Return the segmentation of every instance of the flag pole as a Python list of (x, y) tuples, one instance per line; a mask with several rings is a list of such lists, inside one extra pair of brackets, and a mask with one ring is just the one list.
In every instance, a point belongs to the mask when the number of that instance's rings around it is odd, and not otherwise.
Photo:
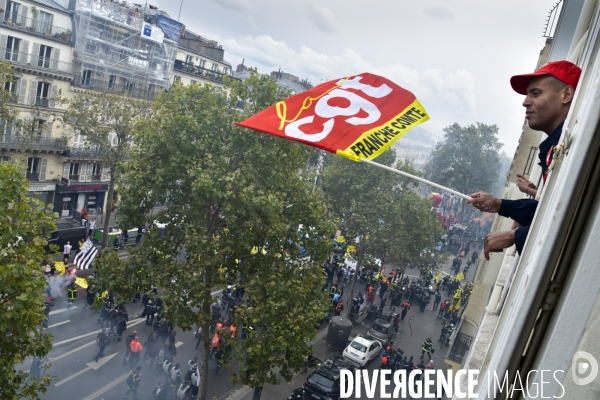
[(404, 176), (434, 187), (458, 196), (467, 200), (471, 200), (471, 197), (446, 187), (427, 180), (394, 168), (377, 163), (370, 160), (360, 158), (360, 161), (381, 168)]

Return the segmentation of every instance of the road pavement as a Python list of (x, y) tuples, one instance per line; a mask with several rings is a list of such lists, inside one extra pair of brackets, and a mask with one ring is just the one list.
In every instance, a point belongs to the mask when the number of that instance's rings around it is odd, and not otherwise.
[[(50, 315), (48, 328), (43, 331), (52, 334), (53, 348), (48, 356), (52, 365), (45, 373), (58, 376), (46, 393), (40, 396), (45, 400), (82, 399), (86, 400), (103, 399), (121, 399), (126, 391), (126, 378), (130, 367), (122, 364), (125, 351), (125, 341), (113, 342), (104, 351), (105, 356), (95, 363), (94, 359), (99, 350), (94, 341), (101, 327), (97, 323), (98, 313), (85, 308), (85, 290), (78, 288), (77, 300), (71, 308), (67, 308), (66, 289), (54, 299), (55, 306)], [(432, 337), (436, 352), (431, 356), (436, 368), (446, 369), (443, 361), (448, 347), (442, 349), (437, 341), (441, 328), (441, 320), (437, 318), (437, 311), (430, 310), (433, 300), (422, 314), (417, 306), (412, 307), (405, 320), (401, 322), (399, 332), (392, 340), (404, 350), (406, 355), (419, 359), (421, 352), (421, 344), (428, 336)], [(252, 389), (229, 381), (229, 369), (223, 369), (215, 375), (215, 360), (210, 360), (209, 367), (207, 398), (223, 400), (251, 400)], [(200, 350), (195, 349), (196, 340), (192, 332), (182, 332), (178, 330), (176, 362), (181, 362), (183, 374), (189, 360), (196, 356), (200, 357)], [(292, 382), (265, 386), (262, 393), (262, 400), (286, 399), (294, 388), (301, 387), (311, 370), (306, 373), (295, 375)], [(140, 303), (130, 303), (127, 307), (130, 321), (122, 339), (135, 329), (143, 344), (153, 330), (140, 318), (143, 308)], [(150, 366), (141, 359), (142, 375), (139, 393), (140, 399), (152, 398), (151, 391), (164, 376), (156, 370), (155, 365)], [(314, 342), (315, 356), (322, 359), (335, 355), (341, 356), (342, 352), (330, 349), (324, 342), (328, 324), (322, 324), (321, 329)], [(353, 335), (366, 333), (372, 321), (366, 319), (354, 326)], [(449, 274), (452, 257), (440, 268)], [(368, 370), (372, 371), (380, 366), (379, 359), (368, 365)], [(406, 273), (411, 279), (418, 276), (418, 270), (407, 270)], [(468, 272), (467, 280), (472, 281), (476, 271), (474, 267)], [(28, 369), (31, 362), (30, 357), (21, 368)], [(358, 285), (354, 292), (364, 291), (364, 285)], [(348, 282), (344, 299), (347, 300), (349, 286)], [(383, 311), (392, 311), (388, 305)], [(214, 294), (218, 295), (220, 291), (215, 290)], [(379, 387), (375, 399), (379, 396)], [(119, 250), (120, 255), (126, 252)], [(448, 298), (443, 295), (442, 300)]]

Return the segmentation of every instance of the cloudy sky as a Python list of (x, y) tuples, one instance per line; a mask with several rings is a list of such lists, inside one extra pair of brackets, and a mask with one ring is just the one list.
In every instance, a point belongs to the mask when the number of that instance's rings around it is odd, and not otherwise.
[[(207, 38), (218, 41), (225, 48), (225, 58), (234, 68), (245, 58), (245, 65), (258, 68), (259, 72), (266, 73), (280, 69), (316, 83), (362, 72), (381, 74), (414, 93), (424, 105), (432, 119), (421, 127), (441, 137), (443, 128), (455, 122), (465, 125), (479, 122), (498, 125), (500, 139), (505, 145), (503, 150), (512, 157), (520, 134), (524, 116), (521, 96), (513, 92), (508, 80), (514, 74), (532, 72), (545, 41), (542, 34), (548, 12), (557, 0), (425, 0), (421, 1), (393, 0), (184, 0), (180, 19), (189, 29)], [(149, 0), (149, 4), (157, 5), (177, 20), (181, 0)]]

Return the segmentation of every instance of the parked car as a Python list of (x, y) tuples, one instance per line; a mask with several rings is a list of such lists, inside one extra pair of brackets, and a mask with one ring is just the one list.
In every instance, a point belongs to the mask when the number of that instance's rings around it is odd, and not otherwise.
[(337, 356), (328, 359), (323, 362), (316, 371), (309, 375), (304, 384), (304, 398), (315, 400), (336, 400), (340, 399), (340, 370), (349, 370), (353, 372), (359, 368), (359, 365), (349, 360)]
[(46, 252), (50, 253), (50, 245), (53, 244), (58, 246), (58, 251), (62, 253), (65, 245), (69, 240), (73, 250), (79, 250), (79, 242), (82, 240), (86, 240), (87, 236), (87, 231), (86, 227), (80, 226), (64, 226), (66, 227), (57, 226), (59, 229), (55, 231), (52, 231), (47, 239), (48, 245), (45, 246)]
[(394, 335), (393, 324), (392, 322), (397, 315), (396, 313), (382, 314), (372, 325), (368, 331), (367, 336), (379, 341), (383, 345), (388, 342), (393, 335)]
[(346, 348), (343, 353), (343, 357), (352, 361), (363, 367), (364, 367), (374, 359), (378, 357), (383, 347), (379, 341), (374, 339), (364, 337), (360, 335), (353, 339), (353, 340)]

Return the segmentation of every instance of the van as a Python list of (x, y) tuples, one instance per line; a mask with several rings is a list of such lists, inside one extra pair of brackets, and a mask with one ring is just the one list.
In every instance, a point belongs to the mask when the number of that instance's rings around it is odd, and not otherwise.
[(76, 227), (68, 227), (50, 232), (50, 234), (47, 240), (48, 244), (45, 248), (47, 253), (51, 252), (50, 251), (50, 245), (54, 244), (58, 246), (58, 251), (62, 253), (65, 245), (69, 240), (73, 250), (79, 250), (79, 242), (87, 239), (87, 231), (86, 227), (80, 226)]

